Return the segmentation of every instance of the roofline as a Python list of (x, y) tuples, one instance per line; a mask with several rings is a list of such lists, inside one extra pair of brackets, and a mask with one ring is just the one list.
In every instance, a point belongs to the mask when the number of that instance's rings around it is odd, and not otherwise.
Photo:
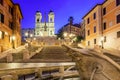
[(17, 5), (20, 11), (22, 17), (23, 19), (23, 15), (19, 4), (17, 3), (15, 3), (11, 0), (9, 1), (11, 1), (13, 5)]
[(102, 5), (107, 1), (109, 0), (105, 0), (104, 2), (100, 4), (96, 4), (89, 12), (85, 14), (86, 15), (81, 18), (83, 19), (93, 10), (99, 5)]
[(13, 5), (17, 5), (21, 14), (22, 19), (23, 17), (23, 15), (19, 4), (17, 3)]

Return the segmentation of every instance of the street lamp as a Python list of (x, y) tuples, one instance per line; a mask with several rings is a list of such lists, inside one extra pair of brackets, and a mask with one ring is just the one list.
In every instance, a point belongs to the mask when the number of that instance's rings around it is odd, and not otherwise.
[(33, 39), (36, 40), (36, 38)]
[(33, 36), (31, 33), (30, 35), (31, 39)]
[(102, 49), (104, 49), (103, 45), (104, 39), (104, 37), (101, 37), (101, 45)]
[(25, 36), (28, 37), (28, 32), (27, 33), (26, 31)]
[(63, 35), (64, 35), (65, 38), (67, 35), (66, 31)]

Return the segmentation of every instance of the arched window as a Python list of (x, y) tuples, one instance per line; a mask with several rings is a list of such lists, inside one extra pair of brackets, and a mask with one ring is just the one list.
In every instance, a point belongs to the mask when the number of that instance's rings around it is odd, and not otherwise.
[(39, 19), (37, 19), (37, 22), (39, 22)]
[(50, 31), (51, 36), (52, 35), (52, 31)]
[(53, 18), (50, 18), (50, 22), (53, 22), (52, 19)]

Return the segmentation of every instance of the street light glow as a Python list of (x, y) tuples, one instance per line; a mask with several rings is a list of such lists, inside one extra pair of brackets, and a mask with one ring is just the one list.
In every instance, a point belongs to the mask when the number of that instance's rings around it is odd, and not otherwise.
[(70, 34), (69, 37), (72, 37), (72, 34)]
[(14, 41), (16, 37), (14, 36), (12, 36), (12, 38)]
[(64, 37), (68, 36), (67, 35), (67, 33), (64, 33)]
[(28, 36), (28, 33), (26, 31), (25, 36)]
[(8, 35), (7, 31), (6, 33), (5, 31), (5, 35)]
[(31, 35), (30, 33), (30, 37), (33, 37), (32, 33)]
[(36, 40), (36, 38), (33, 39)]

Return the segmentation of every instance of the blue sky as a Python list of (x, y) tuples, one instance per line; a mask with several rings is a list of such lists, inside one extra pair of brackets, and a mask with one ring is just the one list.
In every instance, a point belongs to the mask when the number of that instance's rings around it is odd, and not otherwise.
[(24, 17), (22, 21), (22, 28), (34, 28), (35, 26), (35, 15), (36, 11), (41, 11), (43, 16), (45, 15), (43, 14), (50, 12), (48, 11), (53, 10), (55, 14), (55, 29), (56, 31), (54, 32), (58, 33), (57, 32), (61, 27), (67, 23), (68, 23), (68, 18), (71, 16), (75, 17), (74, 18), (74, 23), (80, 23), (82, 21), (82, 17), (97, 4), (100, 3), (101, 3), (105, 0), (13, 0), (14, 3), (19, 3), (22, 11), (23, 17)]

